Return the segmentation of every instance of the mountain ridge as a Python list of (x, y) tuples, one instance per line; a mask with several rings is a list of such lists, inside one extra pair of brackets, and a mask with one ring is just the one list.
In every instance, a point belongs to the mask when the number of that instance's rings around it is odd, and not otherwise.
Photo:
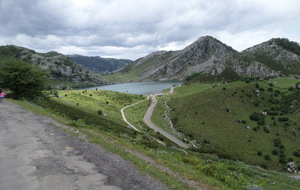
[(96, 73), (104, 74), (108, 74), (112, 72), (114, 72), (121, 69), (125, 66), (132, 62), (132, 60), (126, 59), (105, 58), (104, 58), (100, 56), (87, 56), (75, 54), (72, 55), (67, 55), (68, 58), (82, 66)]
[(229, 71), (239, 77), (246, 76), (258, 76), (264, 78), (269, 77), (273, 77), (292, 74), (295, 75), (300, 75), (300, 47), (298, 43), (290, 41), (284, 38), (275, 38), (248, 48), (243, 51), (239, 52), (215, 38), (211, 36), (203, 36), (183, 49), (175, 51), (160, 51), (151, 53), (135, 61), (127, 66), (117, 74), (115, 72), (116, 78), (122, 77), (120, 73), (133, 76), (128, 80), (137, 81), (166, 80), (184, 80), (188, 77), (196, 73), (200, 73), (199, 76), (208, 76), (218, 78), (219, 75), (227, 75), (223, 73)]
[(11, 58), (20, 59), (29, 63), (40, 67), (48, 74), (48, 78), (55, 81), (60, 84), (55, 85), (51, 85), (52, 87), (57, 88), (61, 88), (66, 85), (61, 83), (72, 83), (76, 86), (77, 85), (82, 86), (89, 85), (87, 86), (96, 85), (110, 84), (110, 82), (99, 75), (92, 72), (86, 69), (80, 65), (72, 61), (66, 56), (60, 53), (52, 51), (45, 53), (38, 53), (33, 50), (23, 47), (11, 45), (5, 46), (0, 46), (0, 56), (6, 58)]

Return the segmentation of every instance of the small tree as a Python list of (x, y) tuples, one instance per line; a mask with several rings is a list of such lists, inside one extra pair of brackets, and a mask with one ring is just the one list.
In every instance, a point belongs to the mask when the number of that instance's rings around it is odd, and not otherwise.
[(45, 73), (39, 67), (35, 67), (32, 65), (24, 61), (16, 59), (6, 59), (1, 62), (0, 75), (0, 85), (1, 87), (10, 89), (13, 92), (12, 97), (15, 99), (31, 99), (42, 94), (42, 90), (44, 90), (45, 77)]

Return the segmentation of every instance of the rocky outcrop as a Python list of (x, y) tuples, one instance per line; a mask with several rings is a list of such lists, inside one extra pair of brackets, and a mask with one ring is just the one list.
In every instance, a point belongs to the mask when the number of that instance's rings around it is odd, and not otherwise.
[(300, 174), (300, 172), (297, 168), (295, 163), (293, 162), (288, 162), (287, 165), (287, 171), (291, 173)]
[[(300, 75), (300, 55), (289, 49), (281, 45), (281, 39), (273, 39), (247, 49), (241, 52), (238, 52), (220, 41), (210, 36), (204, 36), (182, 50), (174, 51), (161, 51), (152, 53), (144, 57), (139, 59), (128, 66), (127, 72), (134, 73), (138, 77), (133, 80), (141, 81), (154, 80), (183, 80), (187, 77), (195, 73), (201, 73), (206, 75), (217, 76), (229, 70), (239, 76), (258, 76), (263, 78), (268, 77), (293, 74), (294, 75)], [(289, 43), (288, 40), (283, 43)]]
[[(136, 72), (139, 76), (138, 80), (142, 81), (153, 80), (182, 80), (191, 74), (197, 72), (201, 72), (206, 71), (213, 68), (215, 62), (225, 56), (236, 52), (235, 50), (214, 38), (210, 36), (206, 36), (200, 38), (196, 41), (182, 50), (176, 51), (161, 51), (152, 53), (145, 57), (141, 58), (129, 65), (130, 69), (129, 73), (130, 72)], [(143, 67), (143, 70), (140, 68)]]
[(72, 61), (66, 56), (62, 54), (55, 52), (41, 53), (37, 53), (34, 51), (26, 48), (14, 46), (10, 46), (11, 49), (17, 49), (14, 51), (19, 52), (14, 56), (17, 58), (38, 66), (42, 68), (46, 72), (48, 73), (48, 77), (53, 80), (69, 82), (76, 83), (87, 83), (93, 85), (109, 84), (110, 82), (103, 78), (101, 76), (91, 72), (83, 67)]

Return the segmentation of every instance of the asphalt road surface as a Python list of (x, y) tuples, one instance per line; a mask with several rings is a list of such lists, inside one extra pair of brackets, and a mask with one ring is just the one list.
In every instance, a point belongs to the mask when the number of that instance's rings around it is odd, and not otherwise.
[(140, 174), (133, 165), (114, 154), (107, 152), (97, 145), (81, 140), (76, 137), (70, 136), (54, 127), (57, 123), (50, 118), (39, 116), (29, 111), (25, 111), (18, 106), (8, 102), (0, 103), (0, 189), (3, 190), (117, 190), (121, 189), (130, 190), (140, 190), (147, 189), (159, 190), (168, 189), (165, 185), (149, 176)]
[[(143, 121), (151, 128), (155, 131), (158, 132), (167, 138), (175, 143), (179, 146), (186, 149), (188, 148), (188, 145), (180, 140), (174, 136), (165, 131), (161, 128), (155, 125), (151, 120), (152, 115), (155, 107), (157, 104), (157, 100), (154, 95), (150, 97), (151, 101), (151, 103), (149, 107), (144, 116)], [(172, 91), (169, 92), (173, 92), (173, 89)]]

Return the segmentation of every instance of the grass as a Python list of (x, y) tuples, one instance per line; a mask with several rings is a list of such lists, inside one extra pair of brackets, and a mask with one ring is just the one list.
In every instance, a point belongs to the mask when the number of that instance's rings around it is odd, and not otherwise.
[(287, 88), (292, 87), (297, 83), (300, 82), (300, 80), (298, 79), (293, 78), (289, 77), (277, 77), (279, 78), (275, 78), (269, 81), (273, 84), (274, 84), (275, 87), (283, 88)]
[(68, 105), (77, 109), (84, 110), (87, 112), (91, 112), (95, 114), (98, 114), (103, 116), (118, 123), (122, 123), (120, 109), (135, 102), (145, 99), (145, 97), (139, 95), (127, 94), (123, 93), (123, 94), (111, 91), (99, 90), (68, 90), (64, 91), (63, 90), (59, 91), (51, 91), (52, 98), (51, 99)]
[[(168, 103), (171, 108), (170, 116), (177, 130), (184, 133), (189, 137), (196, 140), (200, 151), (209, 152), (214, 152), (223, 157), (228, 158), (242, 160), (248, 163), (266, 166), (273, 169), (283, 169), (284, 165), (279, 163), (279, 156), (272, 155), (271, 151), (274, 147), (271, 142), (277, 138), (281, 139), (285, 147), (284, 151), (286, 161), (291, 159), (300, 164), (300, 159), (291, 154), (300, 147), (297, 135), (300, 122), (297, 116), (300, 112), (293, 112), (282, 115), (290, 118), (289, 127), (283, 122), (278, 122), (279, 116), (274, 116), (275, 120), (271, 120), (272, 116), (266, 116), (265, 125), (258, 125), (256, 121), (249, 120), (249, 116), (254, 112), (260, 113), (266, 109), (270, 109), (275, 105), (268, 101), (272, 95), (274, 99), (274, 92), (268, 92), (267, 90), (270, 86), (266, 82), (253, 82), (251, 83), (239, 82), (225, 84), (211, 88), (207, 88), (194, 93), (189, 93), (189, 87), (194, 91), (195, 86), (186, 86), (177, 88), (176, 93)], [(271, 160), (265, 160), (263, 156), (269, 154)], [(281, 89), (282, 94), (290, 93), (287, 90)], [(264, 152), (262, 157), (257, 155), (258, 151)], [(255, 87), (256, 83), (259, 83), (260, 88)], [(260, 90), (263, 87), (265, 91)], [(266, 128), (270, 131), (268, 134)], [(281, 98), (286, 96), (280, 95)]]
[[(59, 110), (53, 110), (39, 106), (29, 102), (24, 101), (22, 102), (13, 102), (21, 104), (25, 107), (41, 114), (50, 116), (62, 123), (67, 124), (77, 130), (86, 135), (89, 140), (102, 146), (108, 151), (113, 152), (120, 155), (134, 164), (142, 173), (151, 175), (163, 182), (171, 189), (195, 189), (200, 186), (205, 189), (244, 189), (251, 186), (263, 187), (265, 189), (299, 189), (300, 182), (290, 178), (281, 173), (269, 171), (262, 168), (245, 164), (242, 162), (218, 158), (215, 154), (200, 153), (199, 149), (188, 150), (188, 154), (184, 153), (176, 146), (148, 128), (142, 123), (143, 115), (150, 102), (146, 102), (130, 107), (124, 111), (128, 119), (132, 124), (142, 129), (141, 133), (115, 128), (121, 132), (114, 132), (107, 130), (103, 127), (86, 123), (82, 120), (71, 120), (67, 113), (62, 114)], [(103, 114), (107, 112), (107, 116), (98, 116), (98, 120), (106, 119), (115, 125), (126, 128), (126, 124), (121, 121), (120, 109), (125, 106), (145, 98), (140, 96), (106, 91), (75, 91), (53, 91), (51, 99), (55, 102), (61, 104), (61, 107), (66, 106), (72, 108), (72, 110), (80, 110), (93, 115), (97, 115), (97, 110), (101, 109)], [(160, 97), (159, 101), (170, 98), (170, 102), (175, 101), (178, 106), (184, 102), (183, 98), (193, 97), (201, 101), (204, 94), (213, 99), (216, 93), (228, 93), (238, 87), (244, 88), (245, 83), (236, 83), (234, 87), (229, 84), (212, 88), (213, 85), (195, 85), (190, 88), (187, 86), (177, 87), (175, 95), (168, 95)], [(158, 138), (167, 144), (166, 146), (160, 144), (152, 140), (150, 136)], [(184, 110), (183, 116), (189, 115), (188, 109), (198, 106), (195, 103)], [(287, 147), (289, 142), (285, 141), (281, 142)], [(226, 92), (222, 91), (223, 87), (226, 87)], [(158, 106), (158, 113), (162, 109)], [(208, 111), (208, 108), (200, 107)], [(211, 120), (216, 118), (210, 116)], [(197, 134), (197, 129), (193, 134)], [(246, 132), (252, 133), (248, 129)], [(174, 111), (180, 108), (176, 107)], [(227, 140), (222, 141), (224, 144)]]

